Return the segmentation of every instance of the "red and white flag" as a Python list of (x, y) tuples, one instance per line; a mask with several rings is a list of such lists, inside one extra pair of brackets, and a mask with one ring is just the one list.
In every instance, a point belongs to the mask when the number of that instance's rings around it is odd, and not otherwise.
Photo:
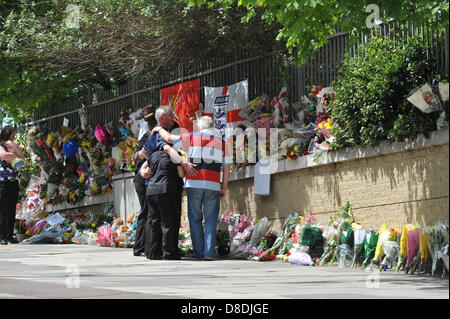
[(205, 106), (203, 115), (207, 115), (213, 117), (215, 121), (216, 128), (223, 130), (226, 128), (235, 128), (241, 125), (249, 126), (247, 120), (243, 118), (239, 115), (240, 111), (248, 105), (248, 81), (246, 80), (228, 86), (218, 87), (205, 87)]

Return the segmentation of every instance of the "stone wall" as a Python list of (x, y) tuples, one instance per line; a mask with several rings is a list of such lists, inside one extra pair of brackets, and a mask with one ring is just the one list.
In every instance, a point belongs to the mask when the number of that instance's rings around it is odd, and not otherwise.
[[(375, 148), (354, 148), (327, 153), (315, 161), (313, 155), (301, 157), (295, 161), (284, 160), (278, 163), (277, 172), (271, 175), (270, 195), (264, 196), (254, 195), (253, 167), (249, 167), (241, 173), (232, 173), (226, 198), (221, 202), (221, 214), (229, 211), (241, 213), (253, 217), (268, 217), (278, 230), (288, 215), (295, 211), (304, 216), (314, 214), (322, 224), (327, 222), (331, 216), (335, 217), (340, 206), (349, 201), (353, 209), (355, 219), (367, 227), (378, 229), (384, 223), (390, 227), (399, 227), (408, 222), (424, 226), (433, 224), (438, 220), (448, 220), (449, 200), (449, 130), (433, 132), (429, 138), (420, 137), (414, 140), (400, 143), (383, 143)], [(184, 198), (183, 209), (186, 215), (186, 198)]]

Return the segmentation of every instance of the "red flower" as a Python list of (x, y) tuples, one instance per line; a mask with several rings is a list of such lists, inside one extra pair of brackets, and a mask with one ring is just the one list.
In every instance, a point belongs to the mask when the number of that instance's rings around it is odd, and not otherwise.
[(289, 147), (288, 146), (286, 154), (287, 158), (291, 160), (295, 160), (297, 159), (299, 154), (293, 149), (295, 148)]
[(321, 86), (316, 86), (312, 92), (313, 95), (316, 95), (320, 93), (320, 91), (325, 87)]
[(45, 151), (45, 152), (50, 159), (53, 159), (53, 155), (50, 149), (46, 148)]
[(41, 147), (42, 146), (44, 145), (44, 142), (41, 140), (36, 140), (36, 144)]

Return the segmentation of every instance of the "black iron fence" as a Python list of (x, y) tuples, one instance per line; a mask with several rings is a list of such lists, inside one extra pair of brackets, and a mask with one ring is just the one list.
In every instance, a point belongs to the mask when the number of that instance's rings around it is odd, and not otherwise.
[[(94, 126), (99, 123), (118, 123), (121, 108), (125, 106), (135, 109), (151, 104), (155, 106), (159, 105), (161, 88), (172, 86), (188, 80), (200, 78), (202, 88), (200, 95), (201, 102), (204, 103), (204, 86), (217, 87), (228, 85), (247, 79), (250, 100), (265, 93), (271, 96), (276, 96), (284, 85), (288, 90), (288, 98), (291, 103), (298, 100), (301, 96), (307, 93), (309, 87), (315, 85), (331, 86), (332, 82), (338, 77), (340, 65), (346, 52), (353, 54), (359, 44), (369, 41), (369, 36), (361, 34), (359, 38), (358, 44), (351, 43), (349, 34), (343, 33), (337, 33), (329, 37), (329, 42), (316, 53), (314, 58), (308, 60), (306, 64), (300, 67), (288, 63), (278, 55), (271, 53), (261, 56), (253, 57), (237, 50), (233, 58), (226, 58), (220, 57), (207, 61), (182, 65), (160, 77), (146, 77), (134, 80), (115, 89), (107, 90), (98, 93), (98, 101), (92, 102), (91, 97), (82, 97), (78, 100), (69, 101), (53, 107), (48, 110), (35, 112), (32, 119), (26, 126), (35, 125), (46, 128), (50, 131), (59, 131), (65, 117), (69, 120), (69, 126), (74, 127), (80, 123), (78, 111), (83, 101), (88, 107), (88, 124)], [(380, 32), (383, 37), (396, 38), (400, 37), (405, 38), (420, 34), (427, 46), (429, 56), (437, 63), (435, 72), (448, 77), (449, 61), (449, 38), (448, 29), (444, 32), (436, 32), (427, 27), (411, 25), (401, 26), (395, 23), (380, 26)]]

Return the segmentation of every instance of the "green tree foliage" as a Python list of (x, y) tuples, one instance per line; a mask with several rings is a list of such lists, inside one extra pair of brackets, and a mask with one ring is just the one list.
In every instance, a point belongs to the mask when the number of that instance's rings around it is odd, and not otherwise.
[[(381, 21), (387, 22), (393, 19), (397, 22), (412, 22), (427, 25), (442, 30), (448, 28), (449, 22), (449, 0), (399, 0), (395, 1), (389, 0), (362, 0), (358, 1), (350, 0), (224, 0), (209, 1), (205, 0), (185, 0), (191, 5), (200, 6), (205, 5), (212, 7), (218, 6), (227, 9), (236, 4), (246, 8), (247, 12), (241, 21), (246, 22), (255, 15), (256, 9), (264, 9), (261, 18), (268, 24), (278, 23), (280, 27), (277, 39), (284, 40), (291, 53), (297, 50), (297, 64), (303, 64), (311, 54), (328, 42), (329, 36), (339, 31), (346, 32), (355, 35), (362, 31), (369, 32), (368, 24), (373, 25), (378, 16)], [(368, 5), (376, 5), (379, 11), (373, 9)]]
[(436, 121), (439, 116), (438, 112), (425, 114), (411, 104), (407, 99), (411, 94), (425, 83), (431, 83), (433, 66), (432, 61), (428, 59), (426, 49), (419, 37), (402, 41), (395, 41), (374, 35), (367, 43), (359, 47), (354, 57), (347, 54), (340, 70), (341, 74), (332, 86), (336, 92), (336, 101), (329, 105), (333, 120), (338, 125), (332, 130), (337, 140), (331, 145), (334, 149), (348, 146), (359, 145), (375, 146), (382, 140), (399, 141), (428, 132), (436, 129)]
[(57, 103), (62, 100), (86, 95), (88, 88), (99, 89), (112, 89), (136, 76), (160, 75), (180, 64), (187, 64), (218, 56), (233, 56), (235, 48), (241, 48), (256, 55), (273, 50), (276, 45), (276, 29), (256, 18), (253, 24), (243, 25), (240, 18), (246, 13), (244, 8), (236, 6), (225, 12), (219, 8), (200, 8), (187, 5), (183, 0), (149, 0), (58, 0), (48, 1), (28, 0), (0, 1), (0, 104), (10, 115), (19, 120), (27, 116), (34, 109)]

